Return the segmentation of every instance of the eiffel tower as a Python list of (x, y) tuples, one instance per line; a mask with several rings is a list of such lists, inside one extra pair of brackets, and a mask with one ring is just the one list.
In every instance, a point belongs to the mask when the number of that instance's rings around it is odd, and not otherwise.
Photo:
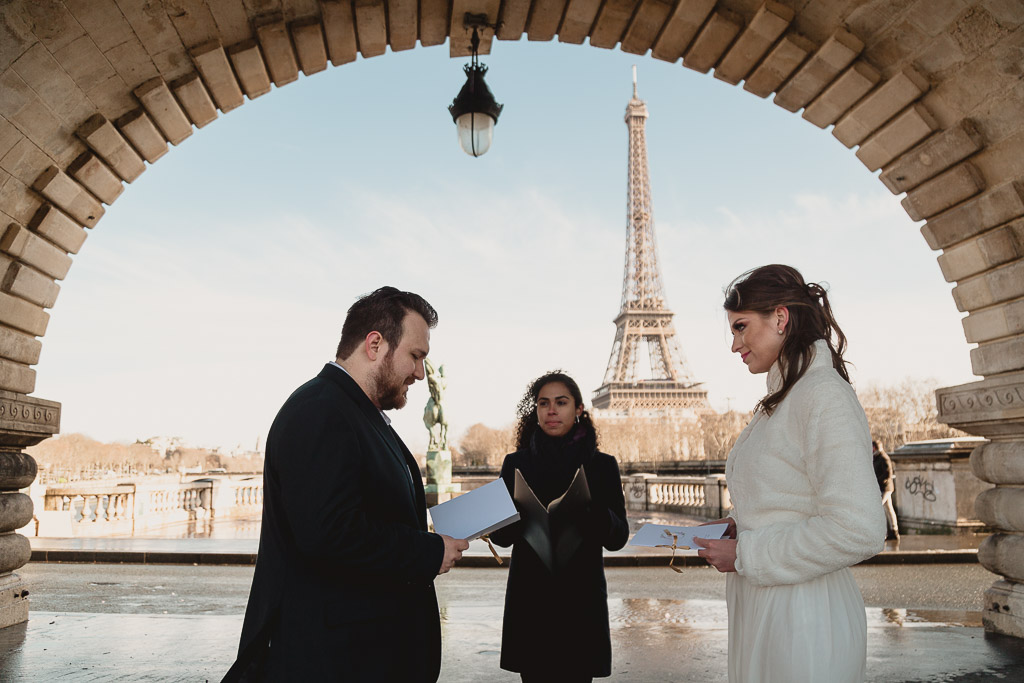
[[(625, 119), (629, 132), (629, 151), (626, 254), (620, 312), (615, 319), (616, 331), (603, 383), (593, 394), (593, 408), (619, 414), (656, 417), (666, 416), (691, 417), (710, 408), (704, 386), (693, 379), (686, 365), (673, 325), (673, 314), (667, 307), (657, 256), (645, 135), (645, 124), (648, 114), (645, 102), (638, 98), (635, 65), (633, 71), (633, 96), (626, 108)], [(640, 346), (646, 346), (651, 378), (641, 377)]]

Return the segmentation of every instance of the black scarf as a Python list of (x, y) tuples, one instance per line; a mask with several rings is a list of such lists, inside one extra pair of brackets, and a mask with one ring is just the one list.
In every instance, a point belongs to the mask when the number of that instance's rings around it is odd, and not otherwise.
[(596, 435), (592, 429), (577, 423), (567, 434), (561, 437), (550, 437), (538, 428), (532, 436), (526, 460), (528, 466), (524, 472), (527, 482), (543, 505), (547, 505), (566, 491), (580, 466), (588, 464), (596, 451)]

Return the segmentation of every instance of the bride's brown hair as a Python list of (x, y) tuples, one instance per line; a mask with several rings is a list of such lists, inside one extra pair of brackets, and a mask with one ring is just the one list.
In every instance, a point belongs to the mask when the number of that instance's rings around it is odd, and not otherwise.
[(789, 310), (789, 320), (778, 361), (783, 380), (781, 387), (760, 400), (757, 407), (770, 415), (804, 373), (810, 362), (815, 341), (822, 338), (827, 342), (832, 358), (832, 365), (844, 380), (850, 382), (843, 355), (846, 349), (846, 338), (833, 316), (826, 290), (818, 283), (806, 283), (797, 269), (785, 265), (773, 264), (753, 269), (741, 275), (730, 283), (725, 290), (724, 309), (731, 312), (750, 311), (763, 315), (769, 315), (781, 306)]

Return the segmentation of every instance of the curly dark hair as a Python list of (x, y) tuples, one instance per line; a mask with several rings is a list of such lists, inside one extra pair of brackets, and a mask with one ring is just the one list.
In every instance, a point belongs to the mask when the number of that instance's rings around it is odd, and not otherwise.
[(819, 284), (805, 282), (803, 276), (796, 269), (786, 265), (772, 264), (753, 269), (741, 275), (726, 287), (723, 307), (729, 312), (750, 311), (764, 315), (772, 313), (776, 308), (785, 307), (789, 312), (789, 320), (778, 360), (783, 379), (780, 389), (767, 395), (759, 401), (757, 408), (762, 409), (769, 415), (806, 371), (811, 358), (813, 345), (819, 339), (825, 339), (831, 352), (833, 366), (843, 379), (850, 382), (843, 355), (846, 348), (846, 338), (833, 316), (826, 290)]
[[(576, 382), (561, 370), (553, 370), (531, 382), (517, 406), (517, 423), (515, 431), (515, 447), (517, 451), (529, 449), (532, 438), (539, 426), (537, 416), (537, 399), (541, 390), (547, 385), (553, 382), (560, 382), (568, 388), (577, 406), (584, 406), (582, 394)], [(579, 426), (593, 434), (595, 441), (595, 448), (597, 443), (597, 431), (590, 414), (585, 407), (579, 417)]]

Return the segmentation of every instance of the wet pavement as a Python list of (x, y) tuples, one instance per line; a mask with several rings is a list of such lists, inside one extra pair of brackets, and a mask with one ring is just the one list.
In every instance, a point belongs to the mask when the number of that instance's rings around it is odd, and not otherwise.
[[(32, 607), (29, 624), (0, 630), (0, 681), (218, 681), (233, 660), (253, 568), (248, 566), (131, 565), (31, 563), (18, 572), (30, 583)], [(858, 566), (853, 570), (865, 597), (868, 625), (869, 681), (883, 683), (934, 681), (953, 683), (1024, 680), (1024, 641), (985, 635), (980, 625), (981, 596), (993, 577), (977, 564), (931, 564), (912, 567), (885, 565)], [(679, 681), (726, 683), (727, 622), (723, 575), (707, 567), (688, 567), (680, 575), (663, 568), (607, 568), (613, 651), (613, 681)], [(502, 608), (507, 572), (503, 569), (458, 568), (437, 580), (444, 630), (442, 682), (518, 681), (518, 676), (498, 669)]]

